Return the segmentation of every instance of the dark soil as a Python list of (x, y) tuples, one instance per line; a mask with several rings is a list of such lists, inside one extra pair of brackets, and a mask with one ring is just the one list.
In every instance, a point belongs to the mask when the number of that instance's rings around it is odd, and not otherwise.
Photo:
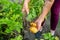
[[(49, 14), (47, 19), (44, 24), (42, 33), (45, 33), (50, 31), (50, 14)], [(35, 35), (30, 32), (28, 31), (30, 30), (24, 30), (24, 40), (34, 40), (35, 39)], [(60, 18), (59, 16), (59, 21), (57, 26), (55, 35), (59, 36), (60, 39)], [(28, 28), (27, 27), (27, 29), (28, 29)]]

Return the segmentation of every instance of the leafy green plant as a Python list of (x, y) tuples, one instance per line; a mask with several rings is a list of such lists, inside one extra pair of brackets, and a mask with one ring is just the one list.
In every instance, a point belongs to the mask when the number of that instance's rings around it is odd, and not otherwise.
[[(0, 33), (3, 34), (0, 38), (1, 40), (3, 40), (5, 37), (3, 35), (5, 35), (5, 36), (9, 34), (10, 37), (9, 37), (9, 39), (6, 40), (10, 40), (11, 37), (13, 38), (12, 36), (17, 35), (14, 37), (15, 40), (17, 38), (17, 40), (19, 39), (19, 40), (22, 40), (23, 37), (21, 37), (22, 35), (21, 35), (21, 29), (23, 29), (23, 20), (22, 20), (23, 14), (21, 10), (22, 9), (22, 5), (17, 3), (17, 2), (12, 2), (10, 0), (0, 0), (0, 4), (1, 6), (0, 6)], [(19, 34), (18, 37), (17, 34), (14, 33), (18, 33)], [(14, 32), (14, 31), (17, 31), (17, 32)], [(8, 36), (6, 38), (8, 37)], [(20, 39), (19, 38), (20, 38)]]
[(8, 25), (8, 26), (5, 31), (6, 33), (10, 33), (14, 30), (17, 30), (20, 34), (20, 29), (24, 27), (21, 26), (24, 24), (21, 23), (10, 20), (7, 18), (5, 19), (1, 19), (0, 22), (0, 27), (2, 27), (1, 23), (2, 24), (4, 24)]
[[(13, 2), (9, 0), (0, 0), (0, 35), (1, 33), (0, 39), (3, 40), (5, 39), (10, 40), (22, 40), (23, 38), (21, 34), (21, 29), (23, 29), (23, 20), (22, 17), (23, 19), (23, 14), (21, 10), (22, 10), (22, 4), (19, 4), (17, 0), (14, 2)], [(44, 0), (31, 0), (29, 4), (29, 8), (30, 10), (28, 16), (26, 17), (27, 21), (32, 21), (37, 17), (39, 16), (42, 11), (44, 3)], [(7, 39), (8, 36), (10, 38)], [(5, 37), (6, 36), (6, 39)]]
[(55, 40), (55, 37), (50, 34), (52, 33), (44, 33), (43, 36), (45, 40)]
[(41, 14), (44, 4), (44, 0), (31, 0), (29, 4), (29, 8), (30, 10), (28, 15), (26, 19), (28, 20), (26, 21), (32, 21)]
[(21, 35), (18, 36), (14, 38), (9, 39), (11, 40), (22, 40), (23, 39)]

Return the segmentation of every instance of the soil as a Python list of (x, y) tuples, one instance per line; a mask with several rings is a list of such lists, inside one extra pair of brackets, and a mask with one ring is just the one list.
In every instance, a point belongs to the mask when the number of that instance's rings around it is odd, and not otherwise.
[[(35, 35), (33, 33), (29, 32), (29, 30), (27, 27), (28, 30), (24, 30), (24, 40), (34, 40), (35, 39)], [(50, 15), (49, 13), (48, 17), (43, 26), (43, 30), (42, 33), (45, 33), (50, 31)], [(57, 26), (55, 35), (57, 35), (60, 39), (60, 18), (59, 16), (59, 21)]]

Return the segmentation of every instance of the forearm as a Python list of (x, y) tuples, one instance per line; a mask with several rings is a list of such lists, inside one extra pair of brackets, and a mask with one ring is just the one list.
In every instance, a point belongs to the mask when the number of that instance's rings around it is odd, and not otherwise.
[(22, 5), (28, 9), (28, 3), (31, 1), (29, 0), (25, 0), (24, 3), (24, 5)]
[(45, 17), (48, 13), (52, 6), (54, 2), (54, 0), (49, 0), (45, 2), (42, 13), (39, 18), (42, 17), (44, 20)]
[(25, 4), (27, 4), (31, 1), (29, 0), (25, 0), (24, 3)]

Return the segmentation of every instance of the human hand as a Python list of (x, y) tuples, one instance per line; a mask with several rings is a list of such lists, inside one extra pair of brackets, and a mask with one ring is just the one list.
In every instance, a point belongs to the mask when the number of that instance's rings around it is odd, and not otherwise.
[(40, 18), (38, 18), (35, 22), (37, 25), (38, 32), (39, 31), (42, 29), (42, 24), (44, 20), (41, 16)]
[(29, 0), (25, 0), (23, 5), (22, 12), (28, 14), (29, 14), (29, 7), (28, 6)]

